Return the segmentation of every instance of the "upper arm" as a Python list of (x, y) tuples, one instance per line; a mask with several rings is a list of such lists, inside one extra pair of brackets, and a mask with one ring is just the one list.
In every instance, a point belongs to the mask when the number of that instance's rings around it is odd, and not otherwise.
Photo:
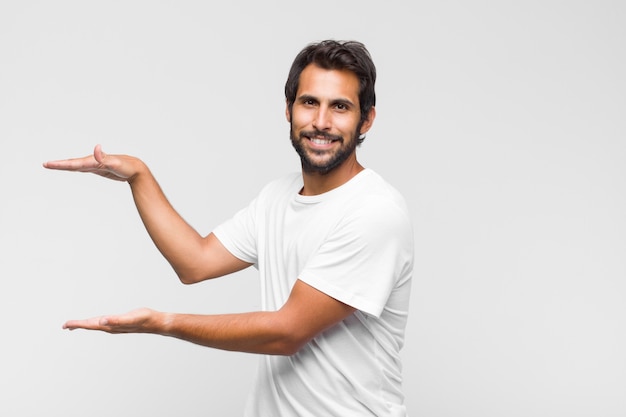
[(322, 292), (298, 279), (294, 285), (287, 301), (278, 313), (292, 344), (291, 352), (295, 352), (302, 346), (320, 333), (338, 323), (352, 314), (356, 309)]
[(201, 281), (226, 275), (242, 270), (252, 265), (252, 264), (244, 261), (236, 257), (230, 252), (225, 247), (212, 232), (202, 240), (201, 260), (193, 263), (197, 266), (193, 270), (183, 275), (179, 274), (181, 281), (186, 284), (196, 283)]

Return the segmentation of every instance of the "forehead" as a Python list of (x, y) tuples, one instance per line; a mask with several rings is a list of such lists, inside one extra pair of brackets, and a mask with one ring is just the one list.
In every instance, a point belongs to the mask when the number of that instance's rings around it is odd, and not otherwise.
[(358, 103), (359, 81), (357, 76), (353, 72), (346, 70), (324, 69), (314, 64), (309, 64), (301, 73), (298, 87), (297, 96), (308, 95), (323, 98), (327, 98), (331, 99), (342, 98)]

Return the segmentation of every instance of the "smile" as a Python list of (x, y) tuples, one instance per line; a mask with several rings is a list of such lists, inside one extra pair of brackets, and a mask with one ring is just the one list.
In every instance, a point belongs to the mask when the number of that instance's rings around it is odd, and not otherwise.
[(310, 137), (310, 141), (316, 144), (320, 145), (324, 145), (329, 144), (333, 142), (333, 140), (329, 139), (311, 138)]
[(342, 142), (343, 137), (339, 135), (336, 135), (325, 132), (312, 130), (314, 131), (304, 131), (299, 134), (300, 138), (309, 140), (313, 145), (322, 146), (328, 146), (337, 141)]

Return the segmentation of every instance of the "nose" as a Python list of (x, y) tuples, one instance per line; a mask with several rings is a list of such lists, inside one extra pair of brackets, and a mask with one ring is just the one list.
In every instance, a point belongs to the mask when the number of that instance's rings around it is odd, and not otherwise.
[(330, 130), (332, 124), (331, 121), (331, 117), (329, 109), (324, 106), (320, 106), (317, 111), (313, 121), (313, 127), (316, 129), (321, 131)]

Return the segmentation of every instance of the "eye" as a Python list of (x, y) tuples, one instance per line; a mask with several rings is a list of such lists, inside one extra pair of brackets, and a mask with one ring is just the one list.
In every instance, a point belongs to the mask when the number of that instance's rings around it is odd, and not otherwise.
[(307, 107), (313, 107), (317, 105), (317, 101), (313, 98), (302, 98), (302, 99), (298, 101), (304, 106)]
[(351, 108), (351, 106), (347, 103), (339, 102), (334, 104), (334, 109), (339, 112), (341, 112), (341, 113), (349, 111)]
[(354, 108), (354, 104), (350, 101), (346, 99), (341, 98), (339, 99), (333, 100), (332, 104), (332, 108), (336, 111), (341, 113), (348, 112), (352, 111)]

